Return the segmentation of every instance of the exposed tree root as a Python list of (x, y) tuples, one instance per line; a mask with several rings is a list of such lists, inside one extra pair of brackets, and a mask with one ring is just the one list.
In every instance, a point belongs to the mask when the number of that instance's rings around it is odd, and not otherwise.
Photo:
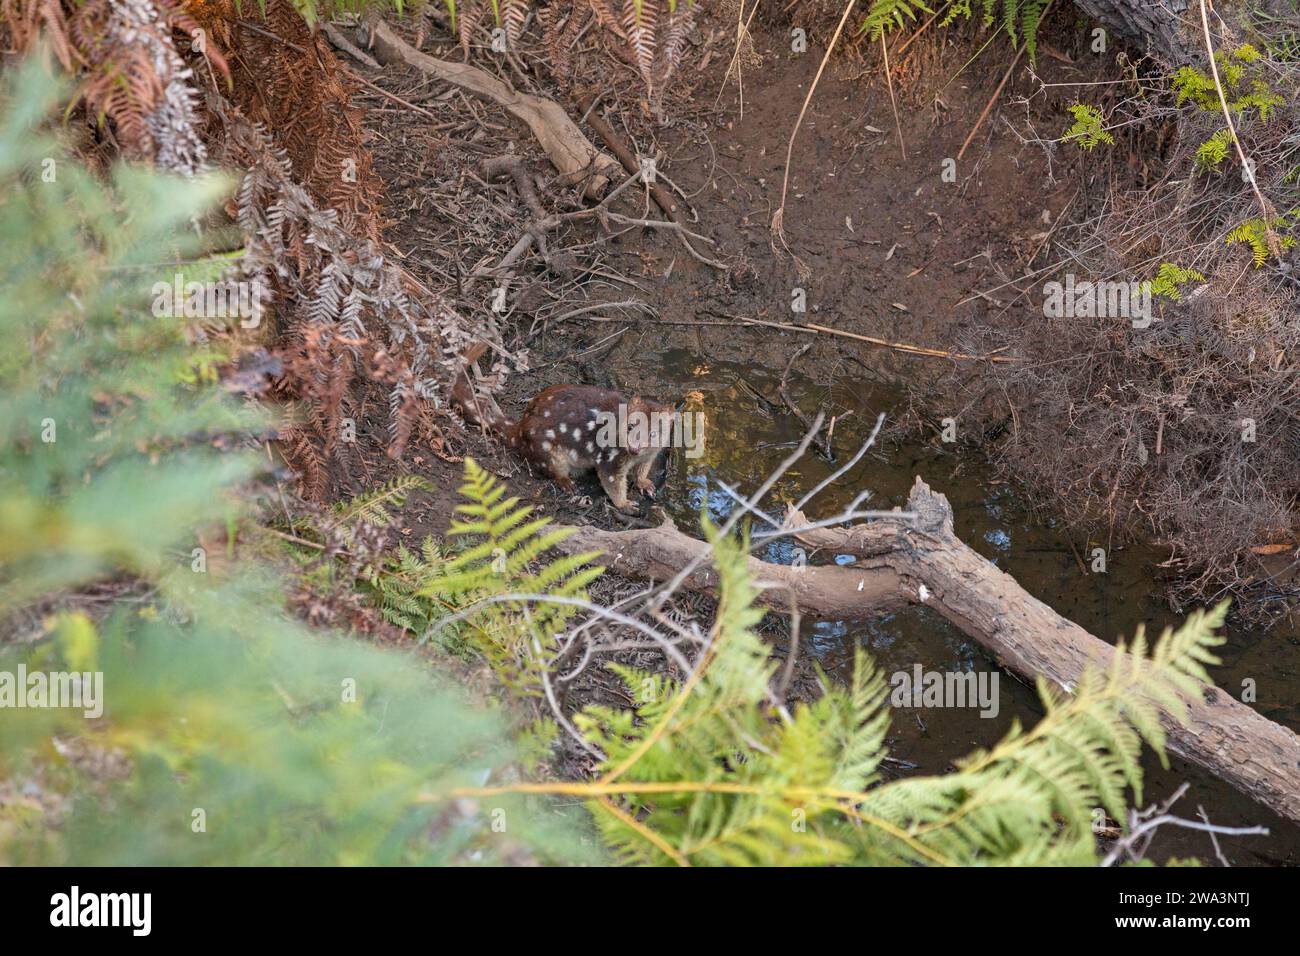
[(590, 199), (601, 195), (618, 165), (615, 160), (597, 149), (578, 128), (563, 108), (552, 100), (513, 90), (502, 81), (475, 67), (440, 60), (418, 51), (399, 36), (383, 20), (374, 20), (368, 25), (373, 49), (380, 62), (406, 64), (498, 105), (527, 125), (562, 177), (573, 183), (586, 182), (584, 192)]

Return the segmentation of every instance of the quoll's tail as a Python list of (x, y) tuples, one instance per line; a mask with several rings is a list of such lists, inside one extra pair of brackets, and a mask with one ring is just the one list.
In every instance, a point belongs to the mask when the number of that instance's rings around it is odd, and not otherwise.
[(517, 443), (517, 424), (509, 420), (492, 397), (477, 390), (473, 383), (473, 372), (475, 363), (488, 348), (488, 344), (480, 342), (468, 347), (462, 354), (463, 363), (457, 375), (452, 391), (452, 400), (467, 421), (497, 436), (512, 446)]

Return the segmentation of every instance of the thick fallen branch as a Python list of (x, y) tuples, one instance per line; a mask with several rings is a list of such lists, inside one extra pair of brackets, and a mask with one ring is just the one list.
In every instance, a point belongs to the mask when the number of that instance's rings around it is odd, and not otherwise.
[[(579, 99), (578, 106), (582, 111), (588, 124), (597, 134), (620, 162), (629, 174), (636, 174), (640, 172), (640, 164), (638, 159), (624, 142), (596, 111), (597, 99), (594, 94), (588, 94)], [(658, 182), (647, 184), (652, 197), (664, 213), (674, 222), (685, 225), (680, 209), (673, 195)]]
[[(772, 564), (750, 557), (749, 575), (767, 589), (760, 593), (759, 602), (780, 611), (788, 610), (792, 593), (799, 611), (829, 618), (863, 618), (907, 605), (901, 576), (885, 563), (860, 563), (852, 567), (825, 566), (802, 568)], [(558, 548), (570, 554), (595, 550), (604, 552), (608, 559), (605, 563), (610, 570), (629, 578), (665, 581), (710, 550), (707, 543), (683, 534), (669, 520), (657, 527), (624, 531), (608, 531), (585, 527), (576, 529)], [(717, 575), (707, 559), (682, 582), (686, 589), (716, 596)]]
[[(884, 520), (847, 529), (823, 528), (794, 535), (804, 547), (832, 554), (853, 554), (858, 560), (851, 566), (826, 565), (796, 568), (749, 559), (752, 578), (768, 586), (758, 600), (777, 611), (787, 611), (792, 602), (802, 614), (838, 619), (872, 617), (908, 604), (926, 604), (988, 650), (1002, 666), (1027, 679), (1043, 676), (1063, 688), (1075, 687), (1085, 666), (1107, 669), (1115, 648), (1062, 617), (955, 536), (949, 502), (918, 479), (907, 504), (917, 519), (908, 522)], [(1216, 688), (1207, 687), (1200, 699), (1188, 700), (1188, 725), (1166, 720), (1169, 750), (1221, 778), (1284, 817), (1300, 822), (1300, 737)], [(705, 552), (708, 546), (667, 522), (656, 528), (615, 532), (580, 527), (560, 546), (565, 552), (603, 551), (610, 569), (628, 577), (665, 581)], [(715, 594), (717, 575), (706, 562), (682, 584), (692, 590)], [(787, 519), (787, 528), (803, 527), (806, 520), (795, 511)]]
[(372, 69), (378, 69), (380, 65), (367, 53), (360, 49), (345, 36), (343, 31), (329, 22), (320, 22), (320, 29), (335, 48), (346, 53), (357, 61)]
[(559, 104), (551, 100), (514, 90), (497, 78), (470, 65), (439, 60), (417, 50), (400, 37), (382, 20), (374, 19), (368, 25), (375, 54), (382, 63), (403, 63), (498, 105), (527, 124), (547, 155), (566, 181), (576, 183), (586, 180), (585, 195), (596, 199), (605, 189), (618, 163), (591, 143)]

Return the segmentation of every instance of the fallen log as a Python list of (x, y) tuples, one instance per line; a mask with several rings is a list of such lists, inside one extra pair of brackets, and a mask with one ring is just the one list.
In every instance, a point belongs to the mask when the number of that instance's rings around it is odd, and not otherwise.
[[(763, 585), (758, 601), (777, 610), (789, 609), (792, 597), (800, 612), (834, 619), (869, 617), (908, 605), (901, 576), (885, 562), (858, 563), (851, 567), (830, 566), (801, 568), (772, 564), (750, 556), (748, 569), (751, 579)], [(602, 551), (607, 557), (606, 568), (622, 576), (663, 582), (697, 559), (702, 559), (699, 568), (683, 581), (684, 588), (715, 596), (718, 577), (708, 560), (709, 544), (681, 533), (669, 520), (656, 527), (623, 531), (607, 531), (587, 527), (572, 529), (573, 533), (558, 548), (567, 553)]]
[[(917, 478), (907, 506), (917, 517), (912, 521), (883, 520), (846, 529), (819, 529), (794, 535), (807, 548), (857, 557), (854, 565), (791, 567), (750, 559), (751, 578), (765, 586), (758, 601), (781, 612), (793, 603), (802, 614), (839, 619), (870, 618), (912, 603), (929, 606), (990, 652), (1000, 665), (1030, 681), (1041, 675), (1065, 689), (1076, 685), (1086, 665), (1106, 670), (1116, 650), (1027, 593), (1014, 579), (956, 538), (949, 501)], [(1224, 780), (1283, 817), (1300, 823), (1300, 737), (1214, 687), (1207, 687), (1198, 699), (1188, 699), (1188, 724), (1165, 719), (1168, 750)], [(559, 548), (568, 553), (598, 550), (608, 556), (607, 568), (629, 577), (663, 581), (709, 550), (707, 544), (682, 533), (668, 520), (658, 527), (615, 532), (579, 527)], [(717, 575), (706, 561), (682, 583), (688, 589), (716, 595)], [(808, 523), (794, 511), (786, 518), (789, 529)]]
[(371, 38), (373, 50), (380, 62), (405, 64), (453, 85), (473, 95), (498, 105), (527, 125), (565, 181), (574, 184), (586, 181), (584, 192), (589, 198), (597, 198), (603, 193), (619, 164), (611, 157), (597, 149), (585, 136), (561, 106), (553, 100), (516, 91), (499, 79), (473, 66), (440, 60), (417, 50), (400, 37), (383, 20), (373, 19), (367, 25)]

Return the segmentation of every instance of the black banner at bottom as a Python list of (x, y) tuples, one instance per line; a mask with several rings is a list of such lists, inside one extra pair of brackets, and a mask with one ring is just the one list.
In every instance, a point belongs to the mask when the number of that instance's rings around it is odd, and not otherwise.
[(374, 870), (344, 869), (0, 869), (0, 906), (6, 934), (77, 935), (77, 941), (200, 940), (207, 944), (289, 935), (300, 943), (372, 942), (394, 930), (433, 933), (444, 942), (480, 934), (489, 945), (551, 946), (568, 937), (607, 933), (613, 920), (625, 921), (624, 934), (647, 918), (661, 935), (676, 925), (691, 939), (703, 934), (735, 943), (749, 936), (770, 945), (784, 922), (806, 938), (816, 919), (842, 924), (824, 929), (842, 934), (845, 920), (864, 920), (873, 942), (893, 936), (914, 941), (927, 930), (1000, 934), (1045, 931), (1045, 939), (1087, 939), (1198, 933), (1228, 944), (1238, 934), (1289, 927), (1297, 889), (1294, 870), (1189, 868), (962, 870), (759, 869), (691, 871), (574, 869), (546, 872), (538, 869)]

